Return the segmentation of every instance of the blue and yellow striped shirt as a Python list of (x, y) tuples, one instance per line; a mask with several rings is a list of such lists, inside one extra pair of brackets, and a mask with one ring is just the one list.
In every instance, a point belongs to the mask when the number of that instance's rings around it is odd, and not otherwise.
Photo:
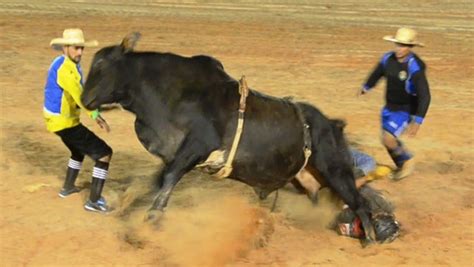
[(48, 131), (55, 132), (78, 125), (80, 121), (80, 108), (84, 109), (94, 120), (98, 115), (98, 110), (90, 111), (85, 108), (81, 102), (80, 98), (83, 90), (83, 75), (80, 66), (64, 55), (54, 59), (49, 69), (44, 92), (44, 106), (43, 113)]

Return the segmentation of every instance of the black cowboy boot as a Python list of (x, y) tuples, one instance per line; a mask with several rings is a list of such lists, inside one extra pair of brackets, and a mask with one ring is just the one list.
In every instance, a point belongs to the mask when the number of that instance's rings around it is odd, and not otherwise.
[(69, 167), (68, 167), (63, 187), (62, 188), (58, 194), (59, 197), (64, 198), (74, 193), (76, 193), (80, 191), (80, 189), (79, 188), (75, 186), (75, 182), (80, 170)]
[(84, 206), (85, 209), (89, 211), (102, 212), (107, 212), (108, 210), (105, 199), (101, 196), (105, 181), (105, 179), (102, 179), (93, 177), (92, 180), (90, 191), (90, 195), (89, 199)]
[(85, 209), (89, 211), (103, 212), (107, 212), (108, 210), (105, 199), (101, 195), (108, 173), (109, 162), (96, 161), (96, 163), (93, 169), (92, 177), (92, 181), (90, 191), (90, 197), (84, 206)]
[(397, 148), (393, 149), (387, 149), (392, 159), (395, 163), (397, 167), (397, 169), (391, 178), (394, 180), (400, 180), (406, 177), (412, 173), (414, 169), (414, 159), (412, 154), (407, 151), (404, 147), (402, 142), (398, 140), (397, 141), (398, 145)]

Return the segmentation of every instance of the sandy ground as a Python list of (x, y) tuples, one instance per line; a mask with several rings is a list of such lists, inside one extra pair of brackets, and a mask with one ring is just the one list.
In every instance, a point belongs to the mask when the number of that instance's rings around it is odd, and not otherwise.
[[(0, 199), (0, 266), (349, 266), (473, 266), (474, 137), (473, 126), (473, 41), (474, 34), (472, 1), (390, 1), (375, 0), (355, 1), (286, 1), (282, 0), (210, 2), (206, 1), (112, 1), (85, 1), (58, 3), (46, 1), (0, 2), (0, 104), (1, 108)], [(161, 161), (149, 155), (139, 143), (133, 131), (133, 115), (114, 110), (104, 115), (112, 127), (112, 133), (105, 133), (85, 116), (82, 121), (111, 145), (115, 152), (104, 194), (117, 211), (106, 216), (88, 213), (81, 208), (88, 195), (92, 162), (87, 160), (77, 183), (85, 189), (81, 193), (64, 200), (57, 197), (69, 155), (59, 139), (46, 131), (42, 118), (43, 87), (47, 70), (56, 53), (48, 47), (49, 40), (60, 36), (65, 27), (81, 27), (89, 39), (98, 39), (102, 46), (116, 44), (130, 31), (139, 31), (143, 34), (137, 50), (168, 51), (184, 55), (208, 54), (218, 58), (233, 77), (245, 74), (251, 87), (276, 96), (292, 95), (317, 106), (330, 116), (347, 119), (349, 136), (382, 164), (392, 165), (379, 142), (379, 111), (383, 103), (383, 81), (373, 92), (362, 99), (355, 98), (355, 92), (381, 55), (393, 46), (381, 37), (407, 24), (416, 28), (427, 48), (415, 50), (429, 66), (428, 75), (432, 92), (432, 105), (417, 138), (404, 140), (417, 156), (417, 168), (412, 177), (397, 183), (386, 180), (373, 182), (374, 187), (384, 190), (397, 207), (396, 215), (402, 224), (402, 236), (393, 243), (362, 248), (357, 240), (339, 236), (325, 227), (337, 208), (323, 195), (320, 206), (314, 208), (305, 197), (288, 188), (281, 190), (276, 213), (269, 213), (271, 200), (258, 201), (251, 188), (231, 180), (218, 181), (196, 171), (187, 174), (176, 188), (166, 213), (157, 226), (144, 223), (143, 217), (152, 197), (148, 193), (154, 178), (162, 166)], [(86, 74), (95, 48), (86, 51), (82, 64)]]

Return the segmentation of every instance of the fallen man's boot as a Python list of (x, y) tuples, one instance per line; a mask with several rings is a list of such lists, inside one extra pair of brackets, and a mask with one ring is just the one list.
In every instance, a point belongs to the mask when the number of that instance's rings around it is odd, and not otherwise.
[(367, 180), (370, 181), (387, 178), (388, 177), (391, 175), (392, 171), (392, 169), (386, 166), (377, 166), (375, 170), (368, 175)]

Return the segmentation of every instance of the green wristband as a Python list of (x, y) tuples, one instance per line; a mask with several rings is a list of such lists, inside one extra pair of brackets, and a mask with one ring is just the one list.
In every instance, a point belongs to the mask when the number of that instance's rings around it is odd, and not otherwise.
[(91, 114), (92, 119), (95, 120), (100, 116), (100, 112), (98, 110), (94, 110)]

